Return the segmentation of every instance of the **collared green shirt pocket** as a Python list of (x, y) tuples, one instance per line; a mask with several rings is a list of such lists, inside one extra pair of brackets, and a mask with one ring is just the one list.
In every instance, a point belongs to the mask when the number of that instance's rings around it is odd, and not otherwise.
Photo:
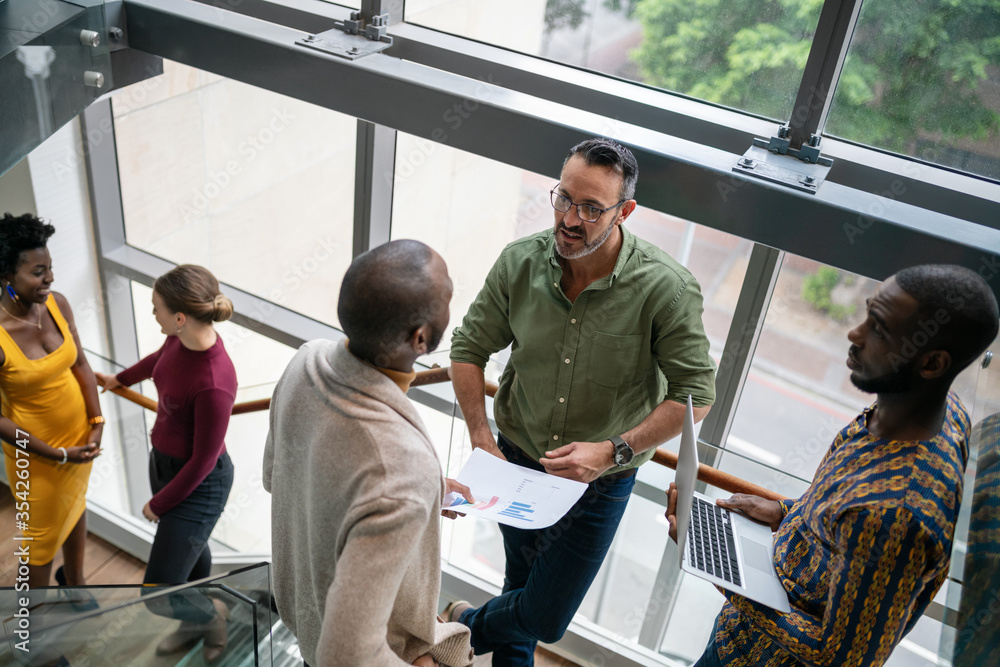
[(621, 335), (599, 332), (594, 332), (587, 372), (588, 380), (604, 387), (617, 388), (632, 382), (636, 376), (643, 338), (642, 334)]

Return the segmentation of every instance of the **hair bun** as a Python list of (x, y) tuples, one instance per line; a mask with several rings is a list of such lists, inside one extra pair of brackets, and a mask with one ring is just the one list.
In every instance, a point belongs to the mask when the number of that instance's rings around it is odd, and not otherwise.
[(230, 319), (233, 313), (234, 308), (231, 300), (223, 294), (219, 293), (214, 298), (212, 303), (213, 311), (213, 321), (224, 321)]

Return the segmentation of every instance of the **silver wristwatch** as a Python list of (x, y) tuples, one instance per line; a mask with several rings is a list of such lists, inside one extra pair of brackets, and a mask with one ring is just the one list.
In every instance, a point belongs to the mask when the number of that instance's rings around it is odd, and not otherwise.
[(633, 459), (635, 453), (629, 444), (621, 436), (613, 436), (609, 439), (613, 445), (613, 450), (612, 459), (615, 466), (624, 466), (629, 464)]

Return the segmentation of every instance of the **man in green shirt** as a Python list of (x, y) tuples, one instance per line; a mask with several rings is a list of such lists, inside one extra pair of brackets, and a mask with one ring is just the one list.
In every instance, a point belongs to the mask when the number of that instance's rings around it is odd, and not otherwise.
[[(474, 446), (516, 464), (590, 484), (582, 498), (556, 526), (539, 532), (502, 526), (507, 564), (503, 593), (476, 610), (466, 603), (453, 604), (448, 618), (469, 625), (476, 654), (493, 652), (493, 665), (531, 665), (536, 641), (551, 643), (561, 638), (597, 573), (610, 546), (635, 480), (635, 468), (652, 457), (655, 447), (680, 433), (687, 395), (693, 396), (696, 420), (704, 417), (714, 400), (714, 366), (701, 319), (703, 299), (695, 277), (664, 252), (626, 231), (621, 223), (635, 210), (636, 159), (628, 149), (608, 139), (591, 139), (574, 147), (564, 162), (560, 182), (550, 193), (555, 213), (555, 228), (514, 242), (503, 250), (452, 342), (452, 379)], [(496, 441), (490, 430), (484, 402), (484, 369), (489, 357), (510, 345), (512, 350), (493, 405), (500, 435)]]

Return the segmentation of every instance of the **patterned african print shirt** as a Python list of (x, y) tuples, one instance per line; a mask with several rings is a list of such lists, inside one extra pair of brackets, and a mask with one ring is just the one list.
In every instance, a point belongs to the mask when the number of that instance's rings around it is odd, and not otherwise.
[(811, 487), (799, 500), (782, 503), (787, 512), (776, 534), (774, 563), (788, 593), (792, 611), (786, 615), (729, 592), (714, 629), (720, 660), (726, 665), (781, 667), (801, 664), (845, 667), (882, 665), (901, 638), (911, 629), (946, 578), (968, 454), (969, 417), (959, 398), (951, 391), (941, 432), (930, 441), (890, 441), (873, 436), (867, 426), (874, 404), (839, 433), (819, 467)]

